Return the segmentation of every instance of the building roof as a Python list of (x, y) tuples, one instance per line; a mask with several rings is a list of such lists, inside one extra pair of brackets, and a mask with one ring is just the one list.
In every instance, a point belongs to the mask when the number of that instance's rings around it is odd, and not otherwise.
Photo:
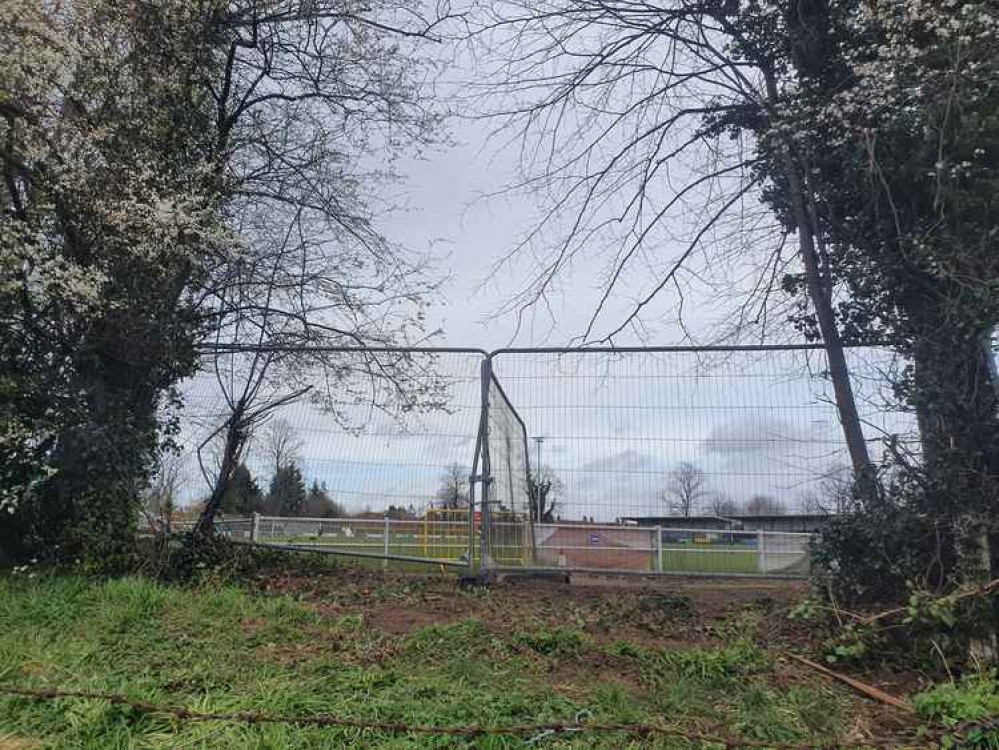
[(674, 522), (678, 521), (693, 522), (713, 521), (728, 522), (733, 521), (794, 520), (814, 520), (827, 519), (835, 514), (815, 513), (783, 513), (781, 514), (734, 514), (729, 516), (703, 515), (682, 516), (677, 515), (628, 516), (622, 517), (621, 521), (647, 522), (656, 522), (665, 521)]

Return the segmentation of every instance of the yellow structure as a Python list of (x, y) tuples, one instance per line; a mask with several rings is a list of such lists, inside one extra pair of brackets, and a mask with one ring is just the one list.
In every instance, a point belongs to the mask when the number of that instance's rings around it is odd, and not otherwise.
[[(459, 559), (469, 551), (469, 509), (451, 509), (431, 508), (426, 511), (423, 519), (421, 539), (424, 556), (439, 559)], [(492, 527), (490, 545), (493, 558), (502, 565), (527, 565), (531, 558), (531, 532), (530, 521), (525, 515), (507, 511), (494, 511), (491, 518)], [(474, 531), (476, 539), (480, 533), (480, 513), (474, 513)], [(472, 545), (473, 555), (478, 553), (478, 543)]]
[(459, 559), (469, 551), (469, 509), (459, 509), (429, 508), (423, 518), (421, 538), (424, 556), (439, 559)]

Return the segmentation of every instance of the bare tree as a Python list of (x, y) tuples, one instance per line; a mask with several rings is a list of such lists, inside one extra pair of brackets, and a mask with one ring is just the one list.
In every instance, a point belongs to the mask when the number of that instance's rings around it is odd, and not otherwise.
[(283, 418), (277, 418), (270, 421), (265, 428), (264, 442), (262, 450), (269, 460), (275, 473), (284, 466), (298, 462), (304, 443), (300, 438), (297, 431), (289, 421)]
[(726, 517), (736, 515), (740, 512), (738, 506), (725, 492), (717, 491), (711, 494), (708, 506), (713, 515), (721, 517)]
[(178, 507), (184, 472), (184, 458), (175, 450), (166, 450), (161, 453), (158, 467), (149, 486), (144, 493), (144, 501), (142, 510), (147, 522), (154, 528), (169, 532), (172, 514)]
[(206, 93), (214, 103), (216, 174), (225, 187), (228, 212), (242, 251), (220, 257), (206, 269), (197, 292), (204, 325), (204, 369), (212, 373), (223, 395), (224, 409), (215, 416), (208, 439), (221, 434), (224, 448), (217, 472), (203, 471), (212, 491), (196, 531), (208, 535), (220, 499), (253, 434), (282, 407), (306, 398), (350, 428), (344, 406), (363, 403), (394, 415), (439, 405), (442, 397), (432, 358), (391, 351), (345, 353), (331, 350), (343, 347), (393, 347), (424, 342), (428, 335), (423, 308), (436, 286), (424, 259), (403, 252), (378, 231), (378, 216), (391, 209), (385, 188), (399, 177), (393, 165), (401, 153), (433, 144), (441, 121), (428, 94), (435, 67), (425, 48), (441, 18), (424, 18), (410, 4), (395, 0), (360, 9), (332, 0), (302, 4), (293, 0), (238, 0), (219, 9), (211, 21), (224, 64), (212, 69)]
[(532, 470), (529, 480), (528, 488), (530, 503), (530, 514), (533, 522), (550, 523), (554, 521), (557, 512), (561, 511), (562, 502), (564, 498), (565, 484), (550, 466), (542, 465)]
[(663, 493), (663, 498), (672, 512), (682, 516), (690, 516), (697, 505), (710, 495), (706, 487), (706, 478), (703, 471), (690, 462), (682, 462), (672, 472), (667, 486)]
[[(269, 359), (255, 359), (245, 380), (229, 388), (224, 378), (218, 378), (225, 401), (227, 412), (220, 423), (198, 447), (199, 464), (203, 475), (211, 490), (192, 533), (194, 538), (202, 538), (212, 535), (215, 518), (237, 466), (243, 461), (246, 449), (254, 432), (269, 419), (274, 411), (297, 400), (309, 390), (308, 386), (294, 390), (271, 399), (257, 398), (265, 381)], [(221, 451), (217, 458), (217, 468), (214, 474), (206, 467), (201, 452), (213, 442), (221, 442)]]
[(786, 511), (785, 505), (777, 499), (771, 496), (760, 494), (752, 496), (746, 503), (745, 508), (746, 515), (783, 515)]
[(821, 515), (840, 514), (847, 511), (853, 500), (853, 488), (848, 467), (839, 466), (830, 468), (822, 477), (813, 489), (807, 491), (801, 495), (799, 502), (802, 512)]
[(468, 470), (458, 463), (452, 463), (445, 468), (440, 477), (440, 485), (437, 491), (437, 503), (438, 507), (449, 510), (467, 509), (469, 505), (469, 499)]
[[(497, 266), (534, 262), (534, 276), (506, 306), (521, 320), (526, 312), (551, 310), (550, 298), (563, 275), (583, 257), (603, 259), (604, 288), (580, 337), (584, 341), (611, 342), (626, 331), (644, 336), (644, 318), (667, 291), (675, 292), (672, 311), (687, 336), (683, 306), (692, 281), (714, 290), (717, 300), (736, 297), (726, 336), (765, 335), (777, 302), (784, 300), (786, 314), (796, 303), (781, 293), (783, 280), (800, 267), (817, 328), (825, 347), (841, 423), (858, 483), (872, 492), (874, 479), (832, 305), (833, 284), (807, 179), (809, 157), (794, 140), (782, 110), (785, 87), (793, 90), (797, 82), (787, 80), (783, 54), (803, 40), (790, 36), (803, 31), (792, 24), (779, 25), (780, 10), (758, 24), (740, 23), (740, 4), (719, 0), (649, 4), (627, 0), (505, 0), (485, 6), (471, 36), (489, 62), (469, 88), (471, 97), (496, 103), (488, 112), (498, 118), (497, 135), (520, 141), (522, 179), (508, 189), (532, 191), (542, 203), (542, 218)], [(791, 204), (777, 217), (759, 201), (766, 172), (761, 166), (775, 161), (787, 185)], [(614, 312), (613, 300), (624, 287), (636, 302), (623, 314)], [(776, 42), (755, 37), (761, 30), (787, 37)], [(733, 284), (732, 268), (752, 282)], [(791, 232), (797, 233), (797, 249), (787, 242)]]

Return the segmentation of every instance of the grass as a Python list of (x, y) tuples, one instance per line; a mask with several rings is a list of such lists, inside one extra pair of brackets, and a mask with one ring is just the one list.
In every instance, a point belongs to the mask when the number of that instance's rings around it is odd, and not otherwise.
[[(429, 625), (401, 636), (370, 626), (364, 613), (323, 617), (317, 608), (286, 595), (261, 595), (236, 586), (207, 584), (195, 589), (172, 588), (137, 578), (104, 581), (41, 577), (29, 580), (0, 577), (0, 683), (119, 692), (140, 700), (184, 705), (206, 711), (260, 710), (274, 713), (337, 714), (364, 719), (445, 725), (533, 723), (573, 721), (686, 723), (760, 739), (788, 742), (827, 739), (846, 723), (847, 696), (824, 683), (786, 687), (775, 675), (773, 662), (737, 620), (725, 644), (668, 652), (625, 640), (601, 645), (577, 629), (526, 620), (519, 629), (497, 630), (474, 618)], [(35, 701), (0, 697), (0, 737), (40, 740), (46, 748), (483, 748), (525, 748), (524, 738), (494, 737), (471, 739), (382, 734), (365, 730), (179, 722), (94, 700)], [(535, 745), (552, 748), (689, 748), (679, 740), (590, 735), (541, 738)]]
[[(710, 573), (751, 573), (756, 574), (761, 572), (761, 554), (756, 547), (743, 544), (729, 544), (715, 542), (708, 544), (696, 544), (679, 546), (671, 545), (663, 548), (662, 555), (662, 570), (671, 572)], [(803, 552), (774, 550), (766, 553), (768, 573), (782, 572), (806, 575), (808, 563), (807, 555)]]
[(664, 548), (662, 552), (662, 570), (672, 572), (752, 573), (759, 573), (758, 553), (755, 548), (747, 548), (742, 545), (722, 545), (715, 544), (708, 546), (691, 546), (683, 548)]

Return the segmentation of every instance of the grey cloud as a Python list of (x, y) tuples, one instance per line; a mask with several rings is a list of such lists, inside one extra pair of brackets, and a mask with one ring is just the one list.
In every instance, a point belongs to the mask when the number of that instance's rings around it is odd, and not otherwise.
[(704, 440), (701, 446), (705, 453), (726, 456), (744, 456), (749, 454), (770, 455), (791, 449), (795, 445), (807, 442), (812, 439), (806, 432), (783, 420), (763, 417), (729, 421), (713, 428), (709, 437)]

